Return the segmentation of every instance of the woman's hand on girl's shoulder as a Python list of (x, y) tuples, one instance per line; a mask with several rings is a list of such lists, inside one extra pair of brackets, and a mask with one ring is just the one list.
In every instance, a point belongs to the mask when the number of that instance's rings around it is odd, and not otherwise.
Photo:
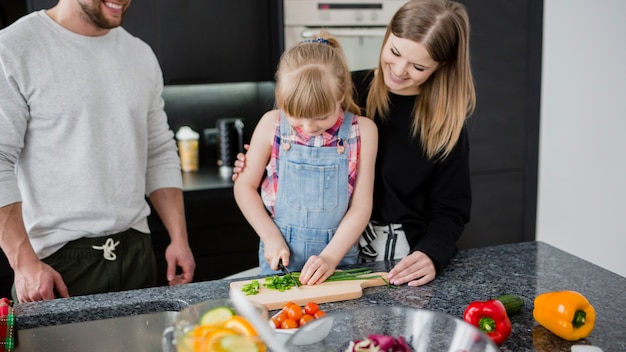
[(263, 115), (259, 120), (253, 132), (250, 144), (245, 144), (244, 147), (246, 154), (242, 153), (237, 153), (237, 158), (233, 166), (233, 172), (231, 179), (235, 182), (247, 166), (246, 162), (247, 160), (247, 153), (250, 149), (252, 145), (256, 145), (255, 149), (258, 153), (259, 150), (269, 158), (274, 135), (275, 126), (279, 117), (279, 110), (270, 110)]
[[(234, 182), (236, 181), (240, 173), (245, 169), (245, 165), (246, 155), (245, 153), (238, 153), (236, 157), (236, 158), (233, 169), (232, 180)], [(249, 144), (244, 144), (244, 150), (247, 151), (249, 150)]]

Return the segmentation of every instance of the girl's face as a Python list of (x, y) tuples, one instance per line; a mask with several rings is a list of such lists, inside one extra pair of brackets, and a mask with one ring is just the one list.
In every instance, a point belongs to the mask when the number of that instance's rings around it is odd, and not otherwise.
[(338, 101), (336, 110), (330, 114), (314, 117), (298, 117), (286, 115), (290, 125), (309, 136), (318, 136), (336, 124), (339, 118), (341, 109), (341, 103)]
[(425, 82), (436, 70), (440, 65), (431, 58), (423, 44), (407, 39), (400, 38), (392, 34), (390, 34), (382, 50), (380, 60), (385, 84), (390, 92), (400, 95), (414, 95), (419, 94), (421, 84)]

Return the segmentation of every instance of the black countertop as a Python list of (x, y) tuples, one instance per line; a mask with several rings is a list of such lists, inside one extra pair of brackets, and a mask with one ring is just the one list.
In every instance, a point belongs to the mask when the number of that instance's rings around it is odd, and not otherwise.
[(206, 165), (206, 163), (199, 167), (199, 171), (181, 172), (183, 183), (183, 191), (185, 192), (200, 191), (227, 188), (232, 188), (233, 184), (231, 177), (232, 171), (227, 174), (221, 175), (217, 165)]
[[(366, 306), (402, 306), (439, 311), (461, 318), (466, 305), (475, 300), (484, 300), (506, 293), (524, 296), (525, 304), (520, 313), (511, 317), (513, 332), (506, 342), (499, 347), (503, 351), (570, 351), (573, 344), (590, 344), (602, 348), (604, 352), (615, 351), (626, 351), (626, 278), (597, 266), (542, 242), (521, 243), (465, 250), (458, 253), (447, 268), (432, 282), (420, 287), (401, 286), (396, 289), (381, 287), (366, 288), (361, 299), (321, 304), (322, 308), (330, 312), (360, 308)], [(211, 299), (228, 297), (230, 280), (216, 280), (175, 287), (163, 287), (60, 299), (49, 301), (19, 304), (15, 305), (16, 327), (21, 329), (155, 312), (180, 310), (188, 305)], [(559, 338), (537, 324), (532, 317), (533, 299), (540, 293), (559, 290), (575, 290), (585, 295), (596, 309), (597, 317), (594, 330), (589, 337), (574, 343)], [(386, 262), (377, 262), (370, 265), (375, 271), (388, 271), (394, 263)]]

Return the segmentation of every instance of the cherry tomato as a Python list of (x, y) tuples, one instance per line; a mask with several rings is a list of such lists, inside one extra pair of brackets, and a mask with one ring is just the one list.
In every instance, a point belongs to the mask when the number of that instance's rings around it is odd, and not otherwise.
[(288, 318), (287, 314), (285, 312), (281, 311), (279, 311), (279, 312), (272, 316), (271, 320), (272, 320), (276, 328), (281, 328), (281, 325), (284, 320)]
[(281, 324), (281, 328), (283, 329), (287, 329), (298, 328), (298, 324), (296, 321), (289, 318), (286, 318)]
[(293, 304), (288, 307), (286, 312), (289, 318), (297, 322), (301, 318), (303, 314), (303, 310), (300, 306), (296, 304)]
[(307, 314), (312, 316), (320, 309), (318, 304), (314, 302), (308, 302), (304, 308), (304, 312)]
[(286, 303), (285, 304), (282, 309), (286, 314), (288, 309), (288, 308), (293, 305), (297, 305), (294, 302), (290, 301)]
[(303, 314), (299, 321), (299, 326), (301, 326), (305, 325), (311, 321), (315, 319), (314, 317), (308, 314)]
[(326, 312), (322, 310), (318, 310), (318, 311), (314, 313), (314, 318), (317, 319), (322, 317), (326, 315)]

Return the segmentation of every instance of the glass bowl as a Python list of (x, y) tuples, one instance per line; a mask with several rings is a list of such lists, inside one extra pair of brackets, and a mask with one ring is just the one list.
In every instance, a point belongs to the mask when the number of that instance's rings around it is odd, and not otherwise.
[(489, 337), (477, 328), (462, 320), (444, 313), (421, 309), (393, 306), (395, 307), (369, 307), (353, 310), (329, 313), (324, 319), (332, 320), (329, 333), (310, 344), (302, 344), (303, 337), (299, 334), (310, 334), (312, 331), (297, 331), (287, 342), (288, 351), (342, 352), (347, 351), (350, 341), (365, 340), (370, 334), (391, 336), (395, 338), (402, 336), (413, 351), (424, 352), (497, 352), (498, 348)]
[[(199, 325), (200, 318), (208, 311), (218, 307), (229, 307), (239, 314), (232, 303), (230, 299), (215, 299), (191, 305), (177, 313), (172, 326), (165, 329), (162, 340), (163, 350), (166, 352), (193, 352), (193, 348), (187, 348), (184, 346), (192, 346), (197, 344), (201, 344), (201, 341), (190, 341), (190, 336), (186, 333)], [(264, 305), (252, 302), (259, 315), (266, 321), (268, 318), (268, 311)]]

